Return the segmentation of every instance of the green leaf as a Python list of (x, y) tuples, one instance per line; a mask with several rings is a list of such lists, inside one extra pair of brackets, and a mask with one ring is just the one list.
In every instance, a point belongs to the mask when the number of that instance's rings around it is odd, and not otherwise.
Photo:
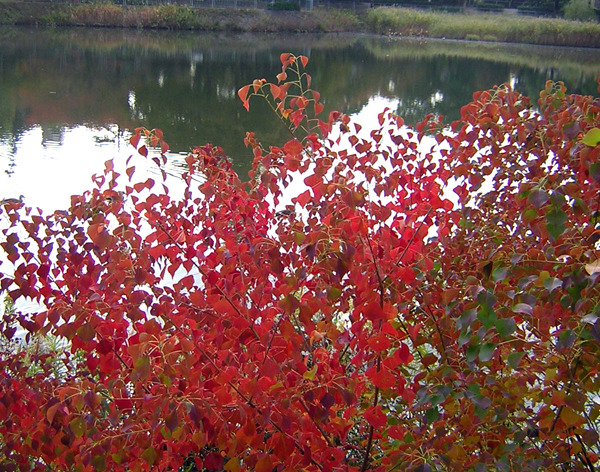
[(496, 325), (496, 329), (498, 333), (502, 338), (506, 338), (516, 330), (516, 324), (513, 318), (502, 318), (497, 320)]
[(426, 410), (425, 415), (426, 423), (431, 424), (436, 421), (439, 417), (439, 411), (437, 407), (434, 407), (427, 410)]
[(479, 355), (480, 347), (479, 345), (469, 345), (466, 350), (466, 356), (467, 362), (473, 362), (477, 357)]
[(518, 367), (525, 353), (521, 352), (514, 352), (510, 354), (509, 353), (507, 360), (508, 365), (513, 369), (516, 370)]
[(489, 361), (492, 357), (496, 347), (496, 343), (484, 343), (481, 347), (479, 354), (479, 358), (481, 362), (485, 362)]
[(546, 224), (547, 230), (552, 239), (552, 240), (556, 240), (565, 230), (565, 224), (567, 220), (567, 216), (565, 212), (558, 208), (554, 207), (546, 213)]
[(342, 293), (342, 290), (336, 287), (331, 287), (328, 289), (327, 296), (328, 300), (331, 302), (338, 300)]
[(509, 268), (507, 267), (498, 267), (493, 270), (492, 274), (492, 278), (494, 282), (498, 282), (506, 278)]
[(479, 310), (478, 314), (478, 318), (484, 326), (486, 330), (494, 326), (497, 319), (495, 312), (489, 307), (486, 307)]
[(477, 300), (481, 307), (477, 314), (477, 318), (481, 321), (485, 328), (488, 329), (495, 325), (497, 318), (493, 308), (497, 301), (496, 297), (492, 293), (488, 291), (482, 291), (477, 295)]
[(153, 465), (156, 459), (157, 455), (156, 450), (152, 447), (148, 447), (148, 448), (144, 450), (141, 456), (149, 465)]
[(563, 283), (560, 279), (552, 277), (549, 277), (544, 280), (543, 285), (546, 290), (551, 293), (552, 292), (557, 289), (562, 287)]
[(458, 328), (463, 329), (467, 328), (476, 320), (477, 316), (477, 309), (470, 309), (463, 312), (460, 317), (456, 322)]
[(73, 418), (69, 423), (69, 427), (75, 436), (77, 438), (81, 438), (84, 434), (86, 427), (85, 429), (85, 424), (82, 418), (78, 416), (78, 417)]
[(524, 211), (522, 215), (522, 218), (525, 223), (529, 223), (535, 219), (537, 218), (538, 214), (536, 210), (531, 208), (528, 209)]
[(581, 140), (582, 143), (587, 145), (590, 146), (594, 147), (600, 144), (600, 129), (598, 128), (594, 128), (590, 130), (586, 133), (586, 134)]
[(590, 174), (594, 180), (598, 183), (600, 183), (600, 163), (596, 162), (590, 165), (589, 170)]
[(572, 347), (577, 337), (576, 333), (570, 329), (564, 331), (559, 334), (557, 342), (557, 348), (562, 350), (563, 349), (568, 349)]
[(458, 345), (461, 347), (468, 343), (470, 341), (471, 337), (471, 332), (467, 330), (463, 330), (460, 334), (458, 340)]
[(91, 463), (94, 468), (97, 472), (103, 472), (106, 468), (106, 463), (105, 456), (101, 454), (94, 456), (91, 461)]

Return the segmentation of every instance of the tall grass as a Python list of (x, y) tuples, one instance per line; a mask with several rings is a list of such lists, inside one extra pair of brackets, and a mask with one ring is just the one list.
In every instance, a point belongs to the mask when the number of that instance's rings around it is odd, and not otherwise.
[(18, 24), (54, 26), (96, 26), (162, 29), (220, 31), (312, 32), (332, 32), (357, 31), (362, 28), (356, 14), (350, 11), (335, 9), (325, 9), (312, 12), (272, 12), (252, 9), (196, 8), (174, 5), (144, 6), (123, 6), (106, 3), (99, 3), (75, 5), (61, 4), (53, 4), (51, 9), (45, 4), (15, 3), (0, 2), (0, 24)]
[(600, 24), (559, 19), (512, 16), (493, 14), (484, 15), (480, 14), (471, 15), (422, 11), (418, 10), (381, 7), (368, 11), (364, 20), (370, 31), (381, 34), (404, 35), (408, 36), (419, 35), (440, 38), (463, 39), (488, 39), (506, 42), (516, 42), (546, 45), (600, 47)]

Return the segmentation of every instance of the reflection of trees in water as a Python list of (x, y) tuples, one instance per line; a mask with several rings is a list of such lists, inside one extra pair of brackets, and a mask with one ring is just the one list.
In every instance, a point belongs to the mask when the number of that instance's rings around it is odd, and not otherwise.
[[(511, 58), (519, 56), (508, 47), (505, 60), (481, 46), (482, 52), (460, 42), (387, 41), (383, 38), (352, 38), (344, 35), (323, 37), (229, 36), (142, 34), (127, 32), (119, 39), (110, 34), (84, 31), (53, 34), (17, 30), (8, 38), (0, 37), (0, 136), (15, 136), (37, 123), (45, 127), (111, 123), (123, 128), (142, 126), (162, 128), (172, 149), (184, 152), (194, 145), (210, 142), (221, 146), (244, 167), (251, 154), (242, 146), (246, 130), (253, 131), (268, 144), (280, 143), (288, 137), (284, 128), (279, 127), (260, 103), (253, 103), (250, 114), (244, 111), (236, 95), (237, 88), (258, 77), (274, 78), (280, 68), (279, 55), (282, 51), (310, 54), (309, 70), (315, 88), (321, 91), (328, 111), (337, 109), (350, 113), (359, 111), (373, 95), (399, 99), (399, 112), (408, 123), (415, 123), (430, 113), (445, 115), (448, 121), (456, 119), (461, 106), (471, 99), (472, 93), (512, 79), (520, 90), (535, 98), (547, 77), (547, 71), (536, 62), (534, 68)], [(571, 63), (554, 69), (556, 78), (574, 82), (570, 91), (591, 93), (595, 88), (595, 76), (591, 78), (583, 60), (581, 70)]]

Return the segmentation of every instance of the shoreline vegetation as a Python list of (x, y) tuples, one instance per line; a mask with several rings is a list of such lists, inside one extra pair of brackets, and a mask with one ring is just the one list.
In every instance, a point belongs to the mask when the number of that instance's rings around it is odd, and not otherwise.
[(321, 33), (356, 32), (395, 36), (406, 36), (496, 42), (523, 43), (527, 44), (600, 48), (600, 24), (560, 19), (488, 13), (484, 14), (448, 13), (402, 8), (381, 7), (358, 10), (347, 10), (332, 8), (319, 8), (312, 11), (288, 12), (253, 9), (214, 8), (196, 8), (171, 4), (152, 6), (126, 6), (104, 3), (74, 4), (23, 2), (8, 2), (0, 0), (0, 25), (13, 25), (51, 27), (75, 26), (80, 27), (116, 27), (123, 28), (242, 32)]

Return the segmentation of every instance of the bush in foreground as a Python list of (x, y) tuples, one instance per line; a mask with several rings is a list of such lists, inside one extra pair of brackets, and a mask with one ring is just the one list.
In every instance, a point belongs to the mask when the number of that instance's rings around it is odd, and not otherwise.
[[(27, 296), (43, 305), (38, 313), (6, 312), (0, 330), (10, 340), (21, 330), (29, 337), (49, 335), (67, 340), (71, 350), (58, 359), (66, 368), (57, 370), (56, 360), (9, 351), (0, 356), (0, 467), (4, 470), (177, 470), (183, 465), (200, 470), (257, 471), (595, 470), (598, 466), (599, 293), (600, 258), (598, 252), (600, 104), (597, 98), (566, 94), (563, 85), (548, 83), (536, 106), (506, 86), (478, 93), (461, 111), (461, 120), (446, 127), (431, 116), (411, 130), (394, 114), (383, 110), (374, 131), (366, 132), (340, 112), (319, 120), (323, 106), (304, 69), (308, 59), (284, 54), (277, 84), (258, 79), (238, 92), (246, 108), (254, 96), (266, 99), (293, 138), (280, 147), (264, 149), (251, 132), (246, 139), (255, 156), (250, 182), (241, 182), (220, 148), (198, 147), (188, 156), (183, 190), (178, 193), (151, 179), (139, 178), (133, 165), (118, 173), (118, 164), (109, 161), (90, 192), (73, 197), (70, 209), (45, 216), (16, 202), (4, 206), (1, 248), (5, 256), (0, 286), (14, 300)], [(144, 157), (148, 154), (147, 143), (167, 151), (160, 131), (137, 130), (130, 140)], [(153, 158), (162, 166), (164, 155)]]

